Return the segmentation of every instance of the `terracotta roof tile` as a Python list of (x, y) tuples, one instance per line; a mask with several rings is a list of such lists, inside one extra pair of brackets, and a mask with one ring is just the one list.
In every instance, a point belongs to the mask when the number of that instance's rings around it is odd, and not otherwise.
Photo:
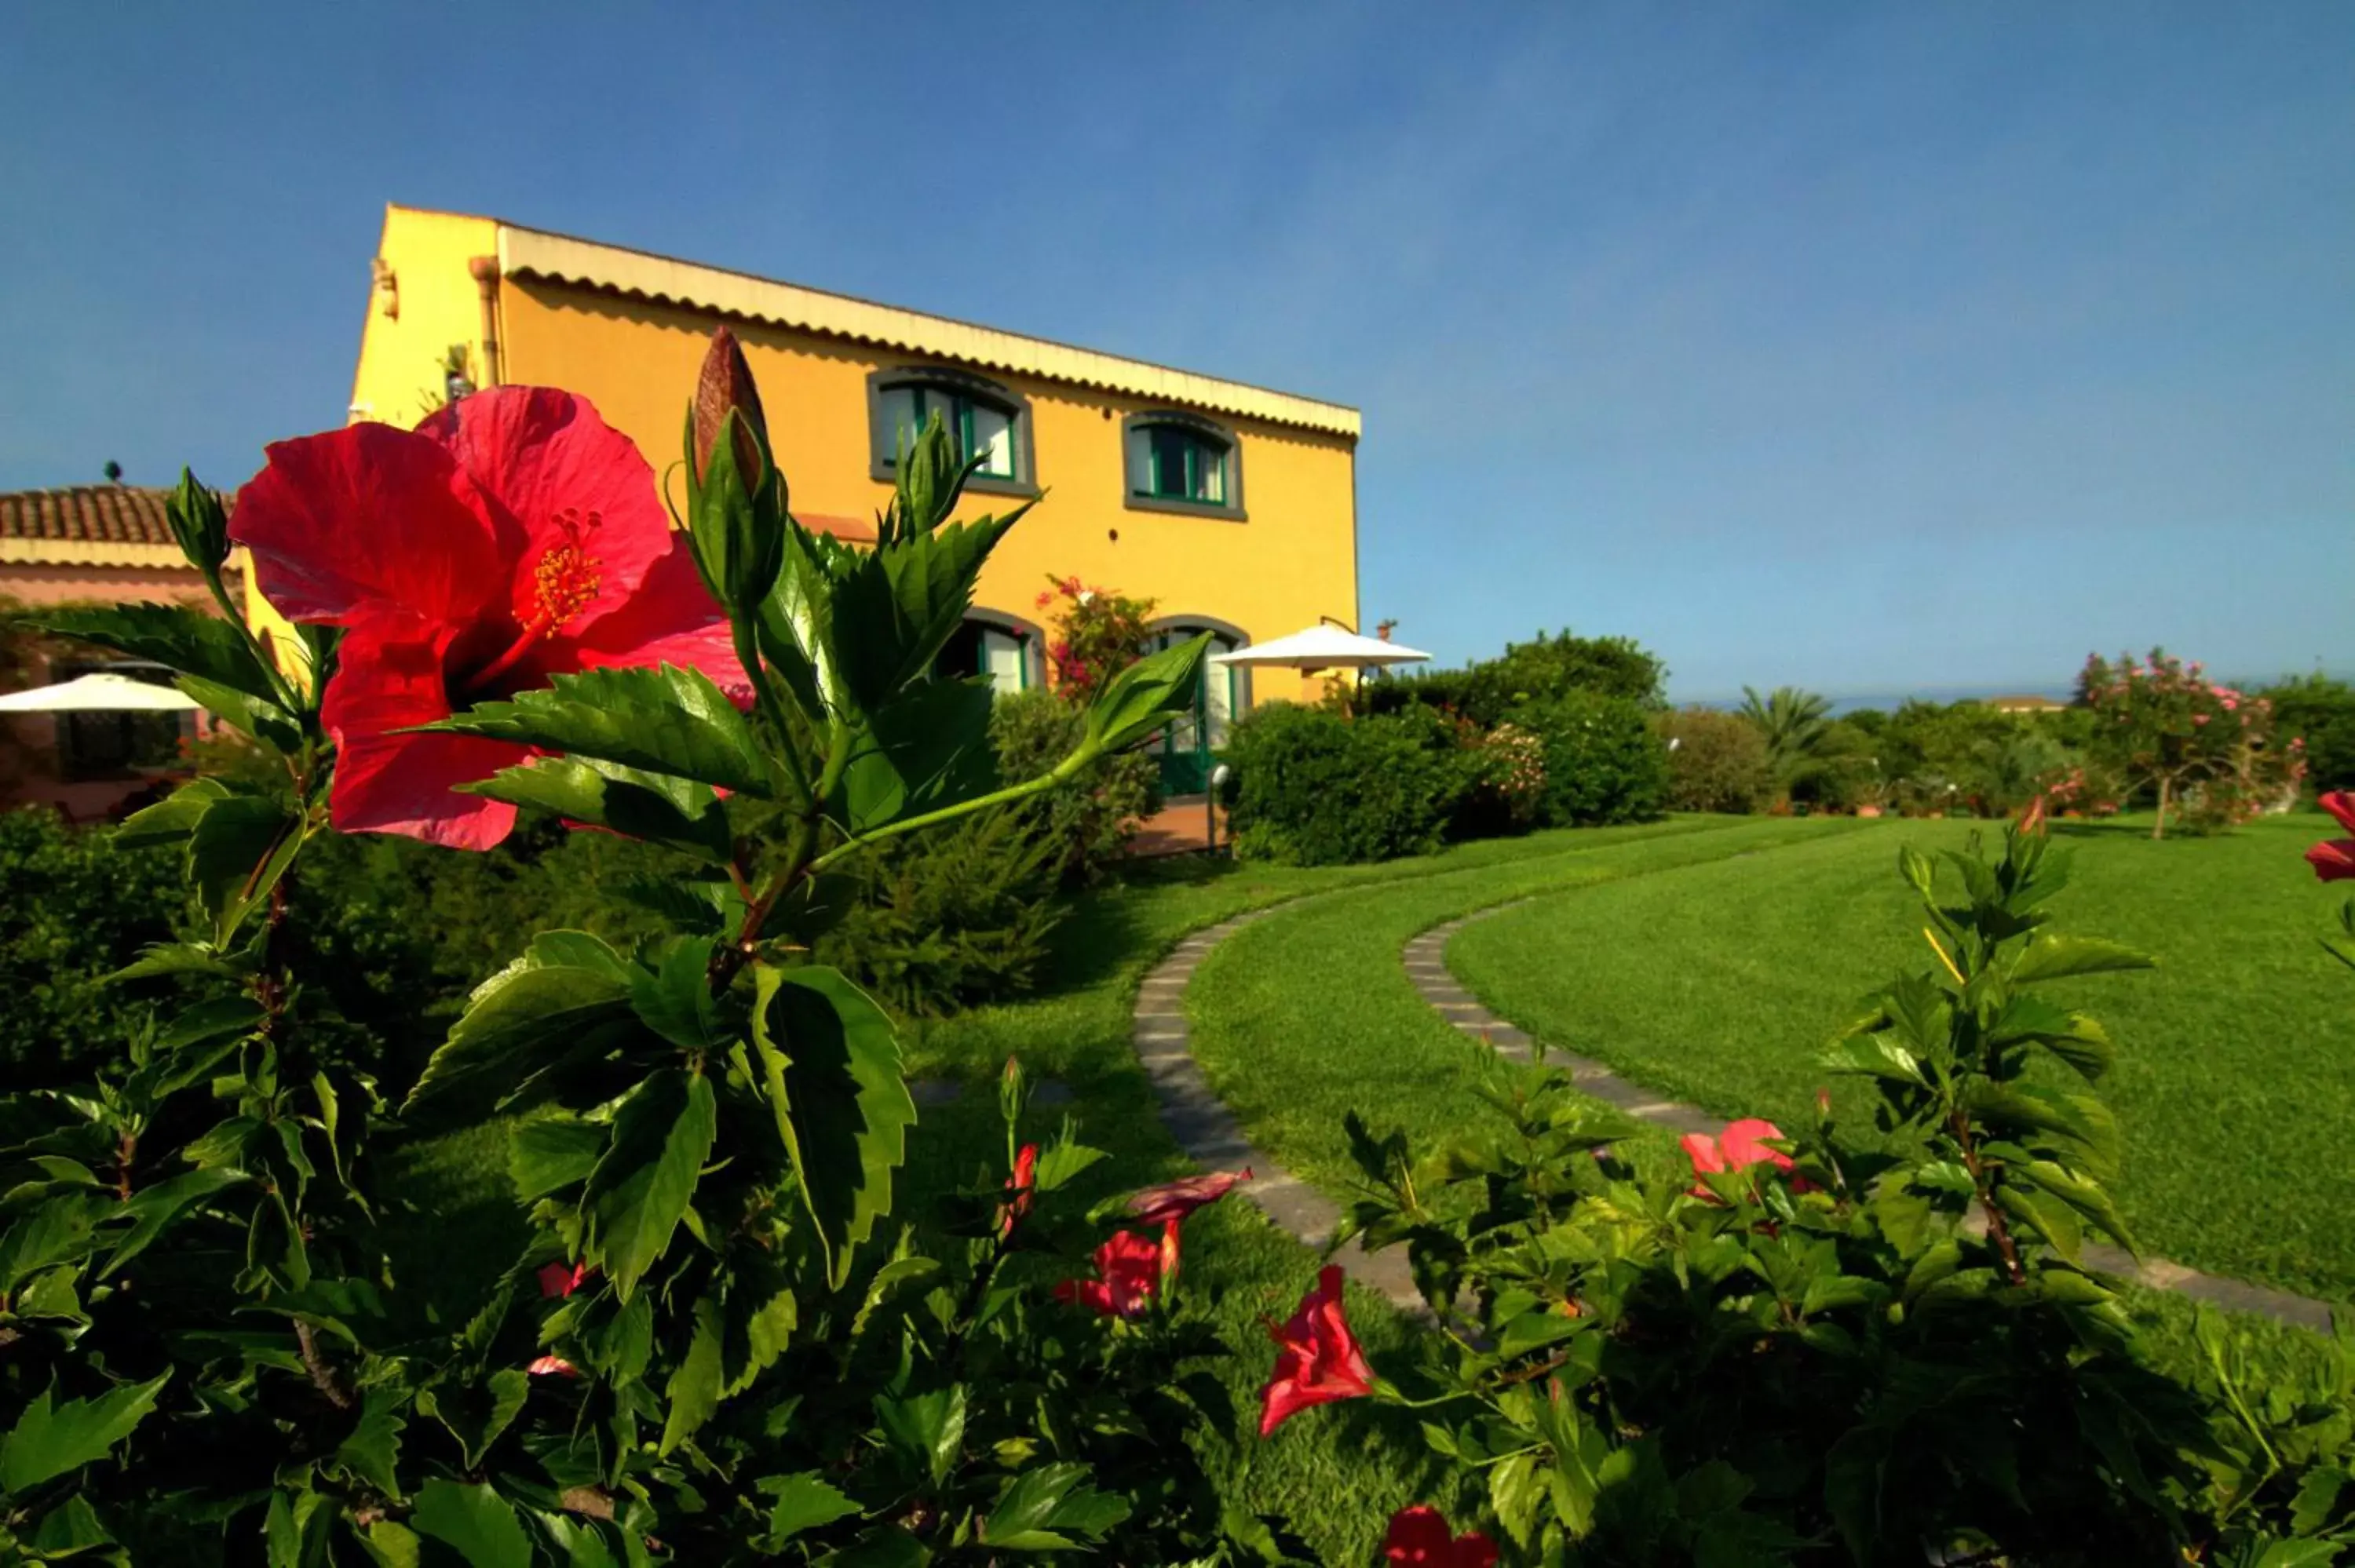
[(174, 540), (165, 514), (164, 490), (108, 484), (0, 493), (0, 538), (50, 541), (173, 546)]

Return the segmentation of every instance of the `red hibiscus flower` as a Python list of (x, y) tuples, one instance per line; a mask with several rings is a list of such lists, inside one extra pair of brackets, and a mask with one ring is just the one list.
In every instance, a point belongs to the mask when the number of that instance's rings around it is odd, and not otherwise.
[(536, 1376), (554, 1375), (570, 1379), (578, 1379), (581, 1373), (576, 1365), (562, 1358), (552, 1355), (544, 1355), (530, 1362), (526, 1369), (527, 1375)]
[[(1696, 1175), (1742, 1171), (1764, 1164), (1780, 1171), (1790, 1171), (1795, 1164), (1790, 1157), (1768, 1147), (1765, 1140), (1784, 1140), (1785, 1135), (1773, 1122), (1761, 1118), (1743, 1118), (1729, 1123), (1718, 1139), (1699, 1133), (1686, 1135), (1679, 1142), (1693, 1166)], [(1689, 1191), (1696, 1197), (1715, 1198), (1705, 1183), (1698, 1183)], [(1812, 1191), (1812, 1184), (1796, 1178), (1792, 1183), (1794, 1192)]]
[(541, 1266), (536, 1273), (544, 1298), (567, 1298), (591, 1277), (596, 1271), (584, 1263), (570, 1265), (559, 1261), (554, 1261)]
[(1252, 1177), (1250, 1169), (1236, 1172), (1219, 1172), (1186, 1178), (1140, 1191), (1127, 1200), (1127, 1213), (1144, 1224), (1172, 1224), (1182, 1221), (1191, 1213), (1225, 1196), (1232, 1188)]
[[(2355, 838), (2319, 842), (2305, 851), (2305, 857), (2322, 882), (2355, 879)], [(2318, 803), (2351, 833), (2355, 833), (2355, 795), (2341, 790), (2322, 794)]]
[(1066, 1280), (1055, 1287), (1054, 1295), (1059, 1300), (1082, 1302), (1101, 1316), (1140, 1317), (1160, 1284), (1163, 1264), (1163, 1246), (1149, 1237), (1132, 1232), (1120, 1230), (1093, 1253), (1097, 1278)]
[(1454, 1538), (1444, 1516), (1429, 1506), (1416, 1505), (1393, 1514), (1383, 1544), (1383, 1559), (1386, 1563), (1417, 1565), (1421, 1568), (1495, 1568), (1499, 1552), (1491, 1539), (1477, 1531)]
[(1025, 1144), (1018, 1151), (1012, 1174), (1005, 1185), (1007, 1191), (1015, 1195), (999, 1208), (999, 1235), (1001, 1239), (1010, 1235), (1018, 1220), (1028, 1213), (1036, 1185), (1036, 1171), (1039, 1150), (1037, 1144)]
[(458, 848), (488, 849), (511, 831), (516, 807), (453, 789), (527, 758), (518, 745), (453, 735), (394, 733), (587, 667), (670, 663), (698, 668), (727, 688), (743, 684), (725, 621), (666, 517), (649, 466), (626, 437), (606, 426), (584, 398), (549, 388), (498, 387), (474, 394), (407, 431), (372, 422), (270, 446), (266, 468), (240, 493), (230, 535), (250, 549), (260, 592), (291, 620), (346, 627), (337, 670), (325, 693), (321, 718), (339, 747), (330, 810), (340, 831), (396, 832)]
[(1343, 1271), (1336, 1265), (1322, 1268), (1316, 1286), (1305, 1294), (1292, 1318), (1279, 1329), (1271, 1323), (1271, 1334), (1279, 1350), (1271, 1381), (1263, 1387), (1260, 1436), (1264, 1438), (1298, 1412), (1325, 1403), (1367, 1396), (1372, 1392), (1372, 1373), (1345, 1319), (1342, 1297)]

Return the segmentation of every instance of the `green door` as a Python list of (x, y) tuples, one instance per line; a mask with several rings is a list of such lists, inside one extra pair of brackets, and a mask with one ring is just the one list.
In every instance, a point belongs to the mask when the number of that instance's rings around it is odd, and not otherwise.
[[(1228, 727), (1235, 713), (1239, 677), (1232, 668), (1204, 662), (1190, 715), (1163, 732), (1159, 743), (1160, 785), (1165, 798), (1206, 793), (1216, 750), (1225, 744)], [(1156, 640), (1156, 650), (1182, 643), (1200, 634), (1199, 630), (1181, 628), (1164, 631)], [(1229, 652), (1239, 646), (1233, 639), (1213, 632), (1209, 653)]]

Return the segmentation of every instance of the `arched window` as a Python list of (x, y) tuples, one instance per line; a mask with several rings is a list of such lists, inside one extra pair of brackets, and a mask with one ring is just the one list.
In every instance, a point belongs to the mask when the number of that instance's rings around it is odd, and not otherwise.
[(1008, 694), (1043, 686), (1043, 642), (1039, 628), (1018, 618), (995, 611), (973, 610), (946, 642), (934, 666), (936, 674), (955, 680), (987, 675), (999, 694)]
[(1168, 510), (1239, 518), (1243, 516), (1240, 450), (1232, 432), (1209, 419), (1175, 410), (1130, 415), (1124, 426), (1127, 502), (1132, 507)]
[[(1225, 747), (1232, 721), (1250, 709), (1250, 671), (1206, 661), (1190, 714), (1163, 731), (1158, 747), (1164, 794), (1175, 796), (1204, 792), (1218, 751)], [(1175, 646), (1207, 632), (1211, 636), (1209, 655), (1231, 652), (1248, 644), (1250, 639), (1240, 628), (1208, 617), (1166, 617), (1150, 624), (1153, 652)]]
[(872, 477), (888, 482), (894, 477), (898, 453), (914, 441), (931, 418), (937, 416), (963, 454), (981, 461), (972, 483), (977, 488), (1036, 492), (1028, 400), (996, 383), (964, 372), (941, 367), (903, 367), (875, 373), (868, 377)]

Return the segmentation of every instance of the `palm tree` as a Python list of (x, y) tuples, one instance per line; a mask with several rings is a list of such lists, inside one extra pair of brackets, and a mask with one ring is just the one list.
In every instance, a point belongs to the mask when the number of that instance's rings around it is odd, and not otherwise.
[(1786, 785), (1803, 766), (1822, 749), (1831, 727), (1828, 700), (1822, 695), (1789, 686), (1778, 687), (1764, 699), (1753, 688), (1745, 685), (1741, 715), (1759, 731), (1767, 745), (1769, 759), (1778, 779)]

